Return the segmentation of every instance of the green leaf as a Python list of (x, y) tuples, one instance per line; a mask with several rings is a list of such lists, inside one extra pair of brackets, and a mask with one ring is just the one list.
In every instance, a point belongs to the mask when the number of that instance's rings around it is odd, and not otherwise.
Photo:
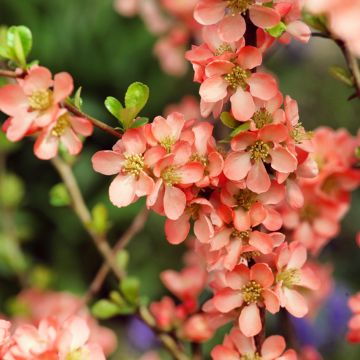
[(228, 127), (234, 129), (238, 126), (239, 122), (235, 120), (233, 116), (228, 112), (222, 112), (220, 116), (220, 118), (223, 124)]
[(120, 101), (113, 97), (110, 96), (106, 98), (105, 102), (105, 106), (110, 113), (119, 120), (121, 121), (121, 118), (120, 113), (123, 108), (123, 107)]
[(360, 146), (358, 146), (355, 150), (355, 154), (358, 159), (360, 159)]
[(52, 283), (54, 279), (54, 275), (50, 268), (40, 265), (36, 265), (31, 271), (29, 277), (28, 276), (29, 285), (33, 288), (39, 289), (42, 290), (48, 289)]
[(0, 57), (7, 59), (11, 59), (12, 55), (11, 51), (8, 47), (1, 45), (0, 46)]
[(8, 29), (7, 34), (7, 43), (8, 47), (12, 50), (14, 56), (13, 60), (19, 64), (22, 68), (26, 68), (26, 58), (30, 52), (32, 48), (32, 34), (29, 28), (22, 26), (13, 26)]
[(125, 270), (127, 270), (126, 269), (128, 265), (130, 256), (127, 250), (123, 249), (123, 250), (117, 252), (115, 256), (115, 258), (116, 262), (120, 269)]
[(128, 108), (136, 108), (137, 111), (140, 112), (146, 104), (148, 100), (149, 96), (149, 90), (148, 86), (140, 82), (135, 82), (128, 87), (125, 97), (125, 107)]
[(145, 125), (149, 122), (149, 118), (143, 117), (142, 117), (135, 119), (135, 121), (131, 124), (130, 128), (137, 128)]
[(328, 33), (327, 24), (327, 20), (325, 16), (321, 15), (314, 15), (308, 12), (304, 11), (302, 15), (302, 18), (305, 23), (314, 29), (324, 33)]
[(92, 308), (92, 314), (96, 317), (100, 319), (108, 319), (115, 316), (119, 314), (119, 308), (117, 305), (110, 301), (105, 299), (102, 299), (95, 303)]
[(278, 24), (273, 27), (266, 30), (271, 36), (275, 38), (279, 38), (286, 30), (286, 25), (282, 22), (280, 21)]
[(100, 235), (105, 235), (109, 227), (108, 209), (103, 205), (104, 204), (98, 203), (92, 210), (92, 227), (95, 232)]
[(51, 188), (49, 195), (50, 197), (50, 203), (52, 206), (57, 207), (67, 206), (71, 204), (71, 198), (66, 187), (63, 183), (59, 183)]
[(74, 104), (80, 111), (83, 103), (83, 101), (81, 97), (82, 87), (79, 87), (76, 92), (74, 96)]
[(13, 174), (6, 174), (0, 177), (0, 204), (5, 207), (11, 208), (15, 208), (19, 205), (23, 198), (25, 193), (24, 184), (20, 178)]
[(140, 283), (138, 279), (134, 277), (130, 277), (123, 279), (120, 284), (120, 289), (123, 294), (128, 301), (132, 304), (136, 304), (137, 303), (139, 299), (139, 295)]
[(246, 122), (236, 128), (235, 130), (231, 132), (230, 136), (233, 137), (234, 137), (240, 133), (246, 131), (250, 128), (250, 122)]
[(348, 70), (339, 66), (333, 66), (329, 68), (329, 70), (330, 74), (336, 79), (351, 87), (354, 85), (354, 82), (352, 77)]

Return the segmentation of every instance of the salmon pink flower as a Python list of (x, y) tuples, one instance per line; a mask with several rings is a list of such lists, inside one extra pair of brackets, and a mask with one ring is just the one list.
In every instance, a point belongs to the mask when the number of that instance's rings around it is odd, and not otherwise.
[(186, 340), (194, 342), (199, 343), (207, 341), (211, 339), (214, 335), (215, 330), (211, 325), (211, 323), (208, 318), (207, 314), (194, 314), (187, 319), (182, 326), (181, 330), (181, 334)]
[(252, 191), (259, 194), (265, 192), (269, 189), (271, 184), (270, 177), (265, 167), (264, 163), (268, 163), (274, 171), (281, 173), (288, 174), (295, 171), (298, 163), (295, 155), (289, 151), (287, 147), (280, 144), (288, 139), (288, 132), (285, 126), (281, 124), (271, 124), (262, 128), (257, 133), (243, 132), (231, 140), (231, 147), (233, 152), (229, 154), (225, 160), (224, 167), (224, 173), (227, 178), (234, 181), (246, 179), (246, 186)]
[(146, 139), (142, 128), (128, 130), (118, 142), (114, 146), (112, 151), (98, 151), (92, 158), (92, 162), (94, 170), (105, 175), (113, 175), (118, 174), (111, 184), (109, 190), (110, 199), (113, 204), (118, 207), (124, 207), (136, 201), (139, 197), (149, 195), (153, 190), (154, 186), (154, 182), (147, 172), (149, 164), (145, 154), (147, 147)]
[(256, 47), (250, 46), (245, 46), (238, 52), (236, 62), (234, 63), (227, 60), (219, 60), (215, 59), (206, 66), (205, 71), (206, 78), (199, 88), (200, 96), (205, 103), (220, 103), (225, 100), (230, 96), (231, 106), (231, 110), (235, 118), (240, 121), (244, 121), (248, 120), (252, 117), (256, 110), (254, 98), (258, 98), (262, 100), (269, 100), (275, 96), (278, 91), (276, 81), (271, 75), (258, 72), (251, 72), (251, 70), (262, 64), (262, 54)]
[(358, 292), (358, 293), (350, 298), (348, 302), (349, 307), (353, 314), (353, 315), (349, 321), (348, 324), (349, 332), (348, 330), (347, 338), (350, 343), (360, 343), (360, 292)]
[(310, 268), (304, 267), (307, 257), (307, 252), (305, 247), (301, 243), (293, 242), (289, 246), (285, 242), (279, 249), (277, 253), (277, 259), (276, 264), (278, 272), (276, 276), (277, 288), (277, 292), (280, 298), (281, 306), (286, 308), (294, 317), (304, 317), (308, 312), (308, 306), (306, 301), (299, 291), (302, 288), (306, 288), (314, 290), (318, 290), (319, 284), (317, 278)]
[(242, 264), (238, 265), (234, 270), (225, 274), (226, 280), (228, 287), (216, 292), (213, 299), (215, 308), (219, 311), (225, 313), (232, 311), (234, 309), (242, 307), (239, 318), (239, 325), (240, 329), (245, 336), (249, 337), (257, 335), (262, 330), (262, 324), (260, 316), (259, 306), (264, 307), (272, 313), (278, 312), (280, 304), (278, 296), (270, 289), (274, 282), (274, 276), (269, 266), (264, 263), (258, 263), (249, 268)]
[(180, 142), (171, 154), (169, 154), (159, 161), (154, 168), (154, 174), (158, 179), (155, 184), (153, 191), (148, 195), (147, 202), (147, 206), (151, 208), (155, 211), (161, 214), (165, 214), (168, 219), (175, 220), (179, 219), (185, 209), (187, 201), (186, 195), (183, 189), (196, 183), (202, 179), (204, 171), (204, 166), (200, 163), (191, 161), (191, 147), (189, 143), (184, 142)]
[(220, 37), (226, 42), (237, 41), (244, 35), (246, 28), (246, 24), (243, 15), (249, 9), (249, 16), (254, 25), (261, 28), (270, 28), (278, 24), (280, 20), (280, 16), (278, 12), (271, 7), (266, 6), (262, 6), (263, 0), (258, 1), (252, 0), (232, 0), (228, 1), (220, 0), (200, 0), (195, 8), (194, 17), (201, 25), (207, 25), (218, 24), (219, 32)]
[(71, 77), (68, 73), (60, 73), (56, 75), (53, 80), (50, 71), (44, 67), (35, 66), (30, 69), (24, 79), (18, 79), (18, 84), (10, 84), (0, 88), (0, 110), (10, 116), (6, 128), (6, 133), (9, 140), (13, 141), (17, 141), (23, 138), (27, 133), (38, 129), (48, 125), (55, 120), (59, 109), (59, 104), (67, 98), (71, 93), (73, 89), (73, 81)]
[(91, 122), (86, 119), (72, 115), (64, 109), (61, 109), (57, 115), (55, 121), (42, 129), (35, 143), (34, 151), (36, 156), (41, 159), (46, 160), (53, 158), (57, 155), (60, 143), (63, 144), (71, 155), (75, 155), (79, 154), (82, 148), (82, 143), (78, 135), (86, 136), (86, 137), (91, 135), (93, 131), (93, 126)]
[(254, 338), (244, 336), (239, 329), (233, 328), (228, 335), (227, 334), (222, 345), (218, 345), (212, 350), (211, 355), (213, 360), (234, 360), (251, 359), (255, 360), (259, 359), (266, 360), (296, 360), (297, 356), (294, 350), (291, 349), (286, 351), (286, 344), (284, 339), (282, 336), (274, 335), (266, 338), (261, 347), (260, 353), (257, 352)]

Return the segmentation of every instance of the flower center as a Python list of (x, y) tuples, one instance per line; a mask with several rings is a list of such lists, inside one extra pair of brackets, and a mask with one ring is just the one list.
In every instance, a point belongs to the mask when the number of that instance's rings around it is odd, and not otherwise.
[(262, 254), (258, 251), (247, 251), (249, 252), (245, 252), (241, 254), (241, 257), (246, 260), (249, 261), (261, 255)]
[(199, 212), (201, 208), (200, 204), (194, 203), (189, 206), (186, 211), (192, 218), (194, 220), (198, 219), (199, 215)]
[(57, 119), (56, 124), (53, 128), (51, 132), (53, 136), (57, 136), (58, 137), (62, 136), (67, 128), (70, 127), (70, 122), (69, 117), (67, 113), (65, 113)]
[(299, 144), (305, 140), (309, 140), (312, 138), (313, 134), (311, 131), (307, 132), (302, 125), (301, 121), (300, 123), (299, 121), (293, 128), (290, 135), (294, 140), (295, 142)]
[(251, 72), (247, 70), (242, 69), (240, 66), (234, 66), (231, 72), (224, 77), (225, 79), (233, 89), (237, 89), (240, 85), (243, 89), (246, 89), (247, 85), (246, 79), (247, 80), (251, 74)]
[(230, 45), (226, 43), (223, 43), (223, 44), (219, 46), (215, 52), (215, 56), (220, 56), (224, 54), (226, 52), (232, 52), (232, 49)]
[(240, 360), (260, 360), (263, 358), (257, 353), (253, 354), (249, 354), (243, 355), (240, 357)]
[(46, 110), (52, 105), (53, 101), (53, 94), (51, 90), (39, 90), (35, 91), (30, 95), (28, 99), (30, 107), (34, 110), (42, 111)]
[(249, 240), (250, 236), (250, 230), (246, 231), (239, 231), (235, 229), (234, 230), (231, 235), (233, 237), (235, 237), (241, 239), (242, 243), (242, 245), (248, 245)]
[(255, 1), (253, 0), (227, 0), (228, 4), (228, 8), (231, 10), (232, 14), (245, 13), (249, 8)]
[(236, 201), (238, 206), (242, 208), (246, 211), (249, 211), (251, 207), (256, 201), (257, 196), (256, 193), (253, 192), (248, 189), (241, 189), (243, 190), (239, 190), (239, 191), (234, 197)]
[(319, 212), (316, 206), (312, 204), (307, 204), (301, 209), (300, 216), (301, 220), (306, 221), (312, 222), (319, 214)]
[(160, 142), (161, 146), (165, 148), (168, 154), (169, 153), (170, 153), (172, 149), (172, 146), (175, 144), (176, 140), (176, 139), (170, 136), (167, 136)]
[(292, 268), (294, 269), (288, 269), (284, 271), (279, 273), (276, 277), (276, 281), (278, 282), (282, 281), (284, 287), (291, 288), (299, 283), (300, 283), (301, 278), (300, 277), (300, 272), (298, 269)]
[(191, 155), (190, 160), (190, 161), (194, 162), (198, 162), (202, 164), (205, 168), (209, 163), (208, 158), (206, 156), (196, 153), (195, 153)]
[(144, 156), (141, 154), (125, 154), (125, 162), (123, 168), (123, 169), (125, 173), (129, 173), (135, 176), (138, 176), (142, 170), (143, 170), (145, 165), (144, 162)]
[(243, 298), (243, 299), (248, 305), (252, 303), (256, 303), (261, 299), (262, 287), (261, 285), (254, 280), (251, 280), (250, 282), (245, 285), (242, 286), (241, 290)]
[(168, 166), (161, 174), (161, 177), (165, 183), (166, 184), (171, 186), (172, 185), (178, 184), (181, 180), (181, 178), (177, 172), (176, 171), (176, 167), (172, 166)]
[(255, 144), (249, 147), (251, 159), (257, 161), (262, 160), (260, 161), (264, 161), (269, 155), (269, 152), (270, 148), (268, 144), (260, 140), (259, 140), (255, 142)]
[(90, 354), (87, 353), (89, 352), (85, 352), (81, 349), (79, 349), (74, 351), (73, 351), (66, 356), (65, 360), (81, 360), (90, 359)]
[(257, 129), (261, 129), (264, 126), (268, 124), (272, 123), (273, 119), (272, 115), (264, 108), (262, 108), (257, 111), (257, 113), (256, 111), (252, 118), (257, 128)]

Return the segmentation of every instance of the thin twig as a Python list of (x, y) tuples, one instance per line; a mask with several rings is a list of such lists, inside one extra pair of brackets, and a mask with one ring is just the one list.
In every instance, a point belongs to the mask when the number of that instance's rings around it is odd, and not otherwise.
[[(144, 227), (146, 223), (149, 213), (148, 209), (145, 208), (139, 212), (135, 218), (132, 223), (121, 237), (113, 248), (112, 252), (115, 254), (120, 251), (124, 249), (128, 244)], [(85, 304), (89, 302), (93, 296), (99, 292), (108, 274), (111, 269), (106, 260), (97, 273), (90, 286), (87, 292), (83, 298), (83, 303)]]
[(64, 103), (64, 107), (75, 115), (85, 118), (91, 122), (94, 126), (110, 134), (111, 135), (116, 137), (120, 139), (123, 136), (113, 128), (112, 127), (97, 119), (85, 113), (78, 109), (78, 108), (67, 101), (67, 102)]
[(201, 344), (196, 342), (192, 342), (191, 344), (192, 356), (192, 360), (203, 360), (202, 346)]
[(92, 239), (95, 245), (106, 261), (109, 266), (119, 279), (124, 277), (123, 271), (118, 267), (112, 252), (112, 250), (105, 237), (97, 233), (91, 228), (92, 216), (86, 205), (78, 185), (71, 168), (68, 164), (58, 157), (51, 160), (51, 162), (58, 172), (69, 192), (72, 200), (72, 207), (86, 230)]
[(260, 313), (260, 317), (262, 325), (262, 327), (261, 332), (257, 335), (255, 337), (255, 343), (258, 354), (259, 353), (261, 352), (261, 348), (264, 341), (266, 337), (266, 326), (265, 315), (266, 315), (264, 306), (263, 308), (262, 306), (261, 308), (259, 308)]
[(0, 77), (15, 78), (20, 78), (21, 76), (22, 75), (14, 71), (8, 70), (0, 69)]

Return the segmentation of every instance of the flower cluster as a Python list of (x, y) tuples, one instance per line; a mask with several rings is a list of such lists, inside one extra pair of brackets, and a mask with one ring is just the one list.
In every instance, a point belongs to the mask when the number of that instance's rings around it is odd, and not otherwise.
[(93, 130), (93, 126), (88, 120), (81, 117), (75, 116), (68, 111), (63, 106), (64, 102), (71, 93), (73, 89), (73, 81), (71, 77), (68, 73), (58, 73), (52, 80), (52, 75), (49, 70), (44, 67), (38, 66), (34, 66), (26, 73), (24, 77), (19, 77), (16, 84), (10, 84), (0, 88), (0, 110), (9, 116), (8, 120), (3, 124), (3, 129), (6, 133), (7, 137), (10, 141), (18, 141), (24, 138), (25, 136), (36, 135), (37, 137), (34, 148), (35, 155), (41, 159), (48, 160), (56, 156), (61, 144), (72, 155), (76, 155), (81, 151), (82, 147), (81, 136), (90, 136)]
[(11, 334), (11, 323), (4, 320), (0, 320), (0, 355), (2, 360), (25, 360), (32, 359), (63, 360), (76, 359), (105, 360), (105, 356), (101, 347), (95, 343), (89, 342), (89, 338), (90, 332), (85, 320), (79, 317), (73, 316), (61, 322), (55, 318), (48, 318), (41, 320), (38, 326), (28, 325), (20, 325)]
[(166, 73), (176, 76), (181, 76), (185, 74), (187, 70), (187, 63), (183, 56), (191, 38), (200, 38), (199, 30), (199, 26), (193, 18), (193, 10), (197, 0), (176, 1), (168, 0), (115, 0), (114, 5), (116, 10), (121, 14), (125, 16), (133, 16), (137, 14), (141, 16), (150, 32), (160, 37), (157, 41), (154, 47), (154, 54), (159, 60), (162, 68)]
[(360, 41), (358, 35), (360, 31), (360, 25), (358, 20), (360, 16), (360, 5), (358, 1), (353, 1), (329, 0), (325, 1), (313, 0), (306, 0), (305, 5), (308, 10), (315, 14), (326, 15), (331, 32), (343, 40), (346, 44), (356, 55), (360, 56)]

